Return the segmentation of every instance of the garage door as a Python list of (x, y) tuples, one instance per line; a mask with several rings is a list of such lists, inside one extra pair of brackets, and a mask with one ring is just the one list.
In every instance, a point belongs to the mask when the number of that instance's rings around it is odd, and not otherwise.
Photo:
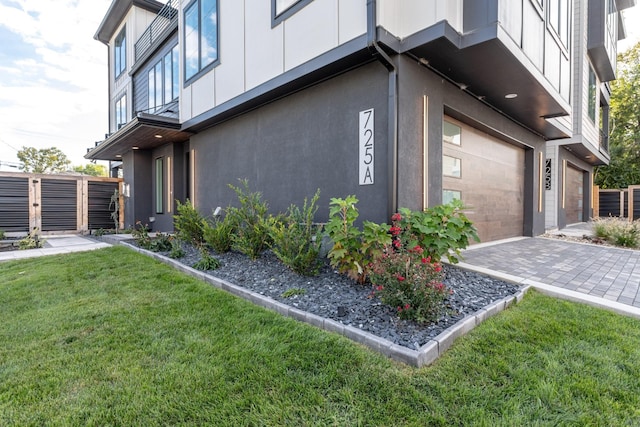
[(581, 222), (583, 221), (583, 182), (584, 172), (574, 168), (567, 164), (566, 169), (565, 204), (566, 223), (571, 224)]
[(469, 209), (467, 215), (477, 228), (481, 241), (485, 242), (523, 235), (524, 207), (524, 174), (525, 156), (524, 149), (514, 146), (452, 119), (446, 118), (443, 125), (444, 130), (443, 143), (443, 200), (446, 202), (453, 198), (460, 198)]

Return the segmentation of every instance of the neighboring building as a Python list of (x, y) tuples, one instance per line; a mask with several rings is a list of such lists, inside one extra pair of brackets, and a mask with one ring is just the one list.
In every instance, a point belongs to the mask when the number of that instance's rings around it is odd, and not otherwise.
[(173, 0), (164, 6), (154, 0), (114, 0), (95, 37), (109, 46), (110, 135), (85, 156), (90, 159), (110, 160), (120, 167), (125, 181), (126, 226), (154, 217), (155, 230), (172, 230), (176, 201), (190, 199), (203, 214), (235, 203), (235, 193), (227, 186), (247, 177), (252, 189), (261, 191), (275, 213), (321, 190), (321, 205), (317, 220), (327, 220), (329, 198), (356, 194), (362, 219), (385, 222), (398, 207), (418, 209), (461, 197), (484, 241), (524, 235), (529, 236), (590, 218), (593, 165), (607, 164), (608, 81), (615, 78), (616, 42), (625, 35), (619, 11), (636, 4), (633, 0)]

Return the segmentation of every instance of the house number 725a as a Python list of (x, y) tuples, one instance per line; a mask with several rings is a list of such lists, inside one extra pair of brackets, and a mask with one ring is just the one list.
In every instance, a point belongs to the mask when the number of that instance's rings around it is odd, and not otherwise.
[(369, 185), (374, 184), (374, 108), (359, 112), (359, 185)]

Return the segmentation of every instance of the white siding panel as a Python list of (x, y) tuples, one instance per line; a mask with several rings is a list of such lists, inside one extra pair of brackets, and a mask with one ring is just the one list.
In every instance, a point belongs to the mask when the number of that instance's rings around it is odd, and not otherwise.
[(361, 35), (366, 33), (367, 27), (366, 0), (339, 0), (339, 43), (342, 44), (347, 42)]
[(214, 89), (215, 69), (203, 75), (191, 84), (192, 96), (192, 118), (214, 107), (215, 93)]
[(220, 65), (216, 68), (215, 75), (215, 93), (216, 97), (215, 101), (216, 105), (220, 104), (234, 97), (243, 93), (245, 87), (244, 76), (244, 30), (243, 25), (238, 25), (244, 22), (244, 2), (240, 1), (235, 1), (231, 2), (220, 2), (220, 15), (225, 18), (220, 20), (220, 47), (219, 51), (220, 55)]
[(382, 26), (391, 33), (401, 38), (400, 17), (400, 3), (396, 0), (378, 0), (377, 5), (377, 25)]
[(315, 0), (284, 22), (285, 58), (285, 71), (292, 69), (338, 46), (338, 6), (336, 0)]
[(400, 38), (404, 38), (430, 27), (439, 22), (445, 20), (455, 29), (459, 32), (462, 32), (463, 17), (463, 9), (462, 0), (380, 0), (378, 8), (378, 25), (381, 25), (390, 32)]
[(271, 1), (263, 1), (248, 0), (245, 12), (244, 30), (245, 34), (245, 90), (251, 89), (277, 76), (283, 72), (284, 68), (283, 23), (271, 29)]
[(192, 95), (191, 97), (192, 89), (192, 85), (182, 88), (180, 94), (180, 121), (185, 122), (193, 117), (192, 112)]

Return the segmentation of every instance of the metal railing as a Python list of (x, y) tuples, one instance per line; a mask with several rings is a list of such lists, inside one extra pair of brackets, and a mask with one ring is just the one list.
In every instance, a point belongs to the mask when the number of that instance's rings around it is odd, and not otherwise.
[(145, 55), (145, 54), (159, 38), (167, 28), (177, 23), (178, 17), (178, 10), (171, 5), (173, 0), (169, 0), (159, 11), (156, 17), (134, 45), (135, 59), (136, 62)]

